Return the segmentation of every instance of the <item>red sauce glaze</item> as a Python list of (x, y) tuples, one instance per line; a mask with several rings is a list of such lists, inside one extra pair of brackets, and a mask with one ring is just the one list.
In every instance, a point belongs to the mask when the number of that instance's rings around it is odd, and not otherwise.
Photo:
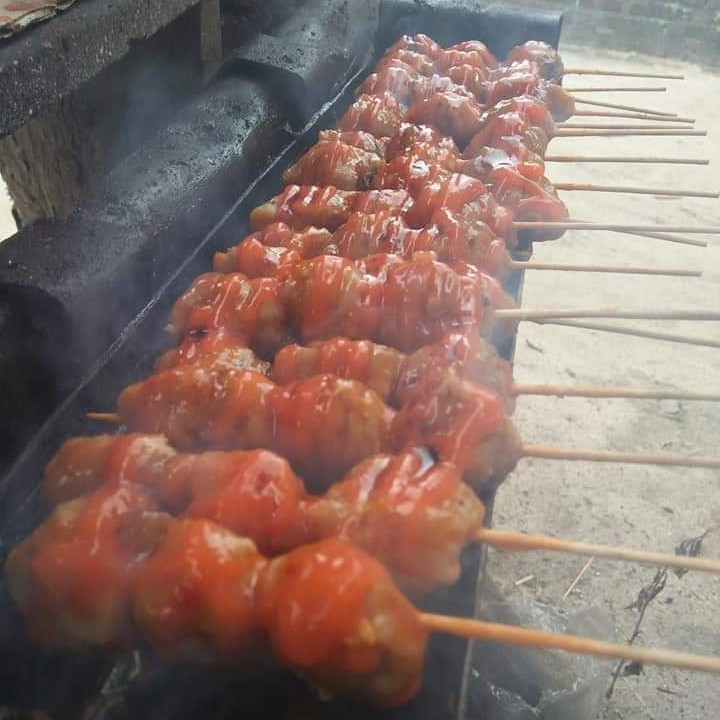
[(541, 156), (531, 152), (518, 136), (502, 138), (496, 147), (476, 147), (474, 157), (465, 161), (463, 172), (469, 175), (484, 179), (486, 173), (490, 170), (501, 168), (511, 168), (523, 176), (536, 182), (544, 178), (545, 165)]
[(159, 436), (152, 436), (136, 433), (131, 434), (117, 436), (110, 451), (105, 464), (103, 475), (104, 482), (113, 486), (129, 482), (139, 483), (150, 487), (163, 475), (166, 465), (177, 453)]
[(435, 65), (429, 57), (422, 53), (404, 49), (400, 49), (395, 52), (382, 58), (376, 66), (375, 70), (378, 73), (389, 67), (401, 67), (415, 72), (421, 75), (430, 76), (436, 72)]
[(341, 335), (351, 338), (372, 338), (376, 331), (378, 316), (381, 310), (382, 284), (378, 279), (362, 275), (350, 259), (323, 256), (288, 269), (287, 279), (288, 303), (293, 313), (293, 319), (301, 337), (306, 341), (326, 338)]
[(386, 403), (391, 400), (391, 391), (404, 356), (394, 349), (365, 340), (350, 340), (346, 338), (339, 337), (313, 343), (308, 346), (288, 345), (279, 352), (273, 364), (272, 378), (279, 384), (287, 384), (296, 380), (322, 373), (328, 373), (336, 376), (361, 382), (380, 396)]
[(248, 452), (223, 453), (212, 475), (196, 478), (192, 491), (192, 500), (185, 512), (186, 516), (210, 520), (239, 535), (252, 538), (262, 553), (275, 555), (301, 545), (308, 540), (301, 504), (305, 497), (305, 490), (301, 480), (295, 474), (286, 460), (266, 450), (257, 450)]
[(363, 150), (336, 139), (329, 139), (319, 142), (308, 150), (304, 155), (283, 174), (283, 182), (305, 185), (331, 185), (343, 190), (361, 190), (369, 187), (373, 176), (382, 162), (378, 155)]
[[(391, 511), (397, 516), (397, 522), (408, 529), (409, 535), (395, 533), (394, 542), (400, 541), (410, 549), (414, 546), (412, 538), (421, 536), (427, 509), (439, 506), (453, 495), (462, 482), (462, 476), (457, 467), (448, 463), (435, 463), (427, 450), (413, 449), (394, 455), (377, 456), (363, 462), (346, 475), (342, 482), (336, 484), (327, 492), (326, 497), (340, 500), (347, 505), (364, 507), (364, 515), (370, 515), (374, 506)], [(382, 535), (393, 536), (392, 528), (377, 525), (372, 528)], [(342, 540), (342, 528), (339, 535)]]
[(461, 548), (471, 539), (475, 531), (482, 523), (484, 512), (482, 504), (463, 483), (461, 471), (450, 463), (436, 463), (426, 449), (413, 449), (394, 456), (375, 456), (355, 467), (341, 482), (336, 484), (308, 510), (311, 527), (314, 523), (322, 537), (334, 536), (352, 543), (381, 560), (399, 582), (413, 590), (426, 593), (434, 583), (451, 584), (459, 575), (459, 556)]
[[(273, 426), (272, 405), (277, 389), (274, 383), (264, 376), (249, 371), (236, 373), (227, 382), (227, 389), (222, 391), (221, 399), (214, 417), (208, 418), (207, 440), (211, 448), (220, 449), (250, 448), (266, 446), (272, 447), (272, 430)], [(166, 415), (166, 406), (161, 396), (156, 406), (163, 422)], [(162, 385), (164, 379), (161, 375), (150, 378), (146, 383)]]
[(485, 301), (481, 289), (474, 279), (459, 275), (446, 265), (428, 259), (398, 264), (389, 269), (382, 299), (386, 310), (381, 317), (378, 340), (394, 346), (403, 351), (411, 351), (423, 345), (437, 340), (450, 329), (482, 325), (486, 317)]
[(459, 46), (455, 46), (444, 51), (435, 61), (436, 67), (441, 70), (446, 70), (454, 66), (468, 65), (475, 68), (485, 71), (496, 66), (497, 62), (494, 58), (484, 46), (480, 49), (481, 43), (477, 43), (477, 48), (462, 50)]
[(330, 140), (338, 140), (346, 144), (375, 154), (383, 158), (385, 157), (387, 139), (377, 138), (368, 132), (355, 130), (351, 131), (342, 131), (331, 129), (320, 131), (319, 136), (319, 141)]
[(288, 345), (279, 352), (274, 361), (272, 377), (279, 384), (286, 384), (306, 375), (298, 372), (300, 366), (305, 366), (310, 375), (327, 373), (348, 379), (354, 379), (366, 384), (369, 379), (375, 344), (365, 340), (352, 341), (342, 337), (337, 337), (305, 347), (297, 345)]
[(429, 183), (446, 179), (450, 172), (438, 164), (407, 156), (398, 156), (383, 166), (373, 180), (376, 188), (387, 189), (404, 190), (415, 196)]
[[(370, 95), (380, 95), (387, 92), (406, 105), (430, 98), (436, 92), (451, 92), (473, 98), (481, 91), (488, 74), (487, 68), (481, 65), (467, 64), (474, 61), (473, 56), (463, 53), (446, 55), (441, 65), (431, 63), (424, 54), (403, 50), (380, 61), (375, 73), (369, 76), (360, 87), (360, 92)], [(446, 64), (456, 60), (461, 64), (452, 66)]]
[(489, 119), (484, 125), (471, 139), (463, 155), (464, 158), (473, 158), (486, 147), (498, 147), (501, 141), (506, 138), (519, 138), (532, 153), (543, 155), (547, 145), (548, 137), (542, 129), (534, 125), (519, 113), (514, 111)]
[(434, 382), (427, 382), (427, 393), (420, 392), (420, 386), (416, 388), (409, 400), (396, 415), (393, 425), (393, 438), (398, 448), (421, 446), (432, 448), (439, 460), (450, 462), (461, 468), (468, 468), (472, 463), (474, 453), (479, 445), (493, 434), (502, 432), (506, 425), (504, 405), (499, 395), (482, 386), (448, 378), (440, 387)]
[(496, 236), (488, 226), (479, 221), (464, 220), (457, 214), (442, 208), (433, 213), (431, 220), (432, 224), (419, 232), (414, 241), (413, 249), (417, 251), (434, 251), (440, 261), (452, 264), (460, 262), (468, 263), (478, 269), (495, 277), (503, 277), (510, 271), (512, 260), (504, 240)]
[[(174, 333), (180, 328), (185, 328), (188, 322), (188, 318), (195, 308), (215, 301), (219, 294), (226, 292), (228, 280), (217, 273), (206, 273), (197, 277), (181, 297), (175, 303), (171, 312), (168, 330)], [(239, 275), (234, 282), (242, 282), (244, 276)]]
[(404, 123), (400, 126), (399, 131), (388, 142), (386, 153), (386, 159), (391, 160), (399, 155), (403, 155), (407, 149), (416, 143), (428, 143), (437, 147), (448, 149), (457, 155), (459, 151), (454, 141), (450, 138), (445, 136), (436, 128), (431, 125)]
[(282, 247), (313, 255), (323, 250), (331, 242), (332, 234), (325, 228), (311, 227), (297, 231), (282, 223), (274, 223), (267, 226), (260, 232), (252, 236), (268, 247)]
[(393, 96), (400, 102), (406, 104), (413, 96), (413, 84), (418, 76), (416, 71), (412, 70), (409, 66), (387, 66), (367, 77), (360, 87), (359, 92), (366, 95), (382, 95), (387, 93)]
[[(351, 339), (368, 339), (389, 344), (403, 351), (410, 351), (427, 342), (433, 342), (452, 329), (481, 325), (487, 318), (486, 304), (501, 303), (504, 308), (513, 302), (497, 290), (497, 284), (480, 277), (461, 276), (451, 268), (428, 257), (416, 257), (404, 262), (397, 257), (380, 255), (357, 264), (347, 258), (323, 256), (289, 266), (273, 280), (244, 281), (233, 284), (233, 275), (222, 275), (229, 286), (244, 289), (235, 299), (232, 290), (217, 295), (210, 303), (191, 309), (187, 328), (177, 328), (178, 332), (205, 332), (221, 327), (264, 354), (276, 351), (284, 342), (276, 332), (263, 337), (259, 331), (267, 329), (260, 314), (246, 311), (247, 299), (255, 296), (264, 282), (277, 304), (277, 317), (288, 317), (290, 326), (304, 342), (343, 335)], [(465, 208), (480, 214), (487, 212), (491, 205), (480, 206), (476, 200)], [(472, 221), (485, 218), (468, 216)]]
[(163, 432), (174, 445), (189, 450), (270, 448), (285, 456), (312, 486), (323, 486), (367, 455), (382, 451), (387, 445), (387, 432), (393, 413), (376, 394), (357, 382), (330, 375), (318, 375), (283, 386), (277, 386), (264, 376), (253, 372), (209, 373), (191, 365), (164, 371), (124, 390), (119, 399), (119, 409), (124, 422), (134, 429)]
[(239, 272), (251, 278), (273, 276), (281, 265), (312, 257), (322, 253), (329, 254), (338, 254), (332, 242), (332, 233), (326, 229), (311, 227), (298, 231), (278, 221), (267, 226), (261, 231), (252, 234), (243, 239), (240, 243), (226, 253), (217, 253), (215, 257), (215, 272)]
[(530, 95), (521, 95), (502, 101), (485, 112), (482, 119), (486, 124), (498, 117), (511, 113), (516, 113), (530, 124), (542, 128), (549, 138), (555, 133), (555, 124), (546, 104), (540, 98)]
[(406, 216), (406, 220), (411, 227), (420, 228), (430, 224), (432, 217), (436, 210), (444, 208), (452, 212), (461, 210), (465, 206), (486, 193), (486, 187), (482, 181), (463, 174), (453, 174), (446, 179), (430, 182), (423, 187), (418, 193), (411, 209)]
[(419, 77), (412, 82), (410, 89), (410, 93), (409, 104), (427, 100), (437, 93), (452, 93), (456, 95), (466, 97), (474, 101), (475, 97), (473, 93), (463, 85), (457, 83), (447, 76), (434, 74), (428, 77)]
[[(479, 66), (483, 65), (491, 69), (498, 67), (498, 62), (494, 55), (489, 50), (485, 44), (476, 40), (471, 40), (456, 44), (448, 48), (445, 52), (446, 58), (454, 53), (467, 53), (479, 59), (473, 64)], [(447, 64), (457, 65), (462, 63), (454, 61)]]
[(404, 254), (408, 246), (408, 242), (417, 235), (418, 231), (409, 229), (403, 219), (386, 212), (381, 212), (374, 214), (354, 213), (343, 226), (337, 230), (332, 238), (341, 256), (353, 259), (359, 259), (373, 253), (383, 252)]
[(406, 51), (425, 55), (429, 58), (434, 58), (438, 56), (443, 52), (443, 48), (436, 42), (426, 35), (422, 34), (404, 35), (384, 52), (383, 58), (395, 56), (399, 51)]
[(506, 406), (511, 412), (513, 399), (512, 388), (513, 384), (512, 371), (510, 364), (500, 358), (492, 345), (473, 332), (465, 333), (450, 333), (439, 342), (424, 347), (415, 353), (406, 356), (396, 375), (396, 380), (393, 389), (394, 402), (400, 407), (418, 391), (422, 393), (426, 384), (439, 384), (452, 373), (463, 379), (485, 386), (496, 392), (504, 399)]
[[(368, 672), (379, 663), (381, 655), (380, 649), (368, 648), (363, 652), (355, 653), (351, 640), (361, 632), (360, 621), (367, 615), (366, 605), (368, 597), (375, 586), (392, 583), (389, 573), (377, 560), (348, 544), (335, 539), (328, 539), (302, 547), (271, 563), (261, 579), (259, 586), (259, 605), (275, 651), (281, 660), (300, 669), (307, 668), (333, 659), (342, 663), (347, 673)], [(408, 603), (407, 612), (415, 612)]]
[(177, 454), (162, 435), (131, 434), (127, 435), (109, 435), (69, 438), (45, 468), (42, 489), (49, 501), (54, 505), (71, 500), (96, 489), (104, 483), (110, 486), (131, 482), (151, 487), (162, 474), (166, 463)]
[[(378, 252), (366, 256), (355, 261), (355, 266), (359, 273), (386, 281), (389, 269), (407, 261), (402, 255), (385, 252)], [(413, 256), (412, 260), (419, 260), (428, 257), (435, 260), (434, 254), (426, 253), (418, 253)]]
[(265, 277), (274, 277), (282, 266), (294, 263), (305, 258), (304, 254), (294, 249), (279, 247), (266, 246), (256, 239), (249, 237), (234, 250), (235, 270), (251, 279)]
[(389, 445), (388, 432), (394, 413), (375, 393), (356, 381), (342, 379), (332, 375), (318, 375), (279, 387), (273, 398), (274, 445), (281, 454), (289, 459), (305, 479), (309, 489), (324, 490), (329, 483), (366, 456), (384, 451)]
[(412, 198), (408, 192), (404, 190), (383, 189), (379, 190), (376, 189), (361, 193), (354, 199), (353, 212), (368, 214), (372, 214), (380, 212), (387, 212), (396, 215), (402, 215), (406, 213), (412, 205)]
[(570, 216), (563, 202), (555, 195), (536, 183), (510, 168), (498, 168), (486, 173), (486, 181), (491, 187), (492, 194), (504, 207), (512, 209), (517, 220), (531, 220), (535, 219), (552, 220), (564, 220)]
[(461, 222), (480, 222), (487, 226), (496, 236), (503, 239), (508, 249), (516, 246), (516, 233), (513, 225), (514, 219), (514, 213), (510, 209), (500, 205), (491, 194), (487, 193), (481, 196), (476, 197), (473, 201), (463, 208), (459, 215)]
[(246, 652), (258, 641), (262, 629), (255, 596), (257, 579), (266, 562), (250, 541), (239, 538), (226, 529), (206, 520), (187, 520), (173, 522), (164, 541), (139, 574), (134, 601), (134, 616), (144, 634), (155, 648), (166, 654), (179, 655), (189, 652), (196, 656), (198, 649), (230, 658), (238, 653)]
[(427, 162), (436, 164), (449, 171), (454, 171), (459, 172), (464, 164), (455, 148), (447, 144), (437, 144), (425, 141), (426, 142), (417, 142), (410, 145), (403, 151), (403, 156), (416, 160), (422, 160)]
[(485, 106), (491, 107), (504, 100), (523, 95), (535, 95), (542, 96), (546, 81), (543, 80), (536, 66), (523, 63), (518, 63), (503, 70), (485, 83), (481, 97)]
[(461, 64), (450, 67), (446, 70), (447, 75), (455, 82), (463, 86), (475, 96), (479, 100), (481, 99), (484, 91), (484, 84), (488, 77), (488, 70), (485, 68), (473, 66), (466, 64)]
[(288, 185), (282, 192), (266, 203), (254, 209), (250, 215), (251, 228), (258, 230), (271, 223), (282, 222), (295, 229), (301, 229), (311, 226), (324, 227), (334, 229), (344, 222), (351, 209), (358, 193), (347, 191), (343, 191), (331, 186), (327, 187), (313, 186)]
[[(69, 638), (72, 646), (86, 640), (92, 644), (121, 644), (133, 639), (133, 631), (129, 621), (129, 598), (140, 564), (141, 555), (132, 544), (124, 542), (124, 530), (133, 524), (137, 525), (143, 513), (155, 509), (147, 493), (136, 485), (122, 484), (102, 487), (87, 497), (76, 517), (66, 526), (53, 515), (39, 531), (44, 533), (43, 541), (36, 545), (31, 567), (37, 607), (28, 611), (33, 635), (50, 644), (66, 645)], [(62, 637), (66, 631), (70, 638)]]
[(244, 346), (245, 341), (243, 337), (227, 331), (223, 328), (217, 328), (195, 334), (188, 334), (177, 347), (172, 349), (161, 355), (156, 362), (154, 368), (155, 372), (183, 365), (195, 365), (218, 370), (244, 369), (251, 370), (265, 374), (269, 367), (268, 363), (259, 359), (252, 350)]
[(517, 46), (510, 51), (506, 57), (506, 64), (511, 64), (525, 61), (529, 61), (539, 66), (541, 72), (544, 78), (550, 80), (561, 77), (564, 69), (560, 55), (554, 48), (546, 43), (538, 41), (529, 41), (521, 45)]
[[(376, 254), (374, 264), (383, 262), (381, 253), (389, 260), (389, 254), (408, 259), (418, 259), (414, 256), (420, 252), (433, 252), (439, 261), (453, 264), (463, 262), (468, 263), (499, 278), (509, 271), (511, 259), (503, 239), (499, 238), (481, 221), (470, 218), (466, 219), (442, 207), (431, 215), (431, 224), (422, 229), (410, 229), (401, 217), (395, 217), (385, 212), (372, 215), (354, 213), (343, 226), (337, 230), (333, 237), (333, 246), (342, 257), (358, 260)], [(374, 274), (383, 274), (372, 271), (372, 265), (366, 259), (362, 264), (362, 270)]]
[(363, 617), (365, 599), (375, 583), (390, 580), (388, 573), (379, 563), (366, 561), (366, 556), (345, 543), (330, 539), (299, 548), (278, 561), (270, 581), (261, 580), (259, 596), (260, 608), (268, 628), (274, 649), (282, 661), (300, 668), (308, 667), (322, 662), (346, 644), (346, 640), (358, 633), (359, 620)]
[(431, 98), (417, 102), (407, 111), (404, 118), (405, 122), (435, 125), (444, 134), (453, 137), (459, 144), (464, 145), (480, 130), (483, 107), (472, 97), (451, 92), (436, 93)]
[(287, 312), (279, 295), (279, 287), (275, 278), (261, 278), (250, 281), (243, 274), (220, 274), (216, 276), (215, 293), (204, 302), (196, 304), (187, 312), (185, 324), (177, 326), (175, 308), (170, 321), (182, 330), (186, 336), (196, 334), (198, 339), (202, 340), (204, 332), (217, 328), (225, 328), (227, 333), (234, 334), (237, 344), (251, 346), (262, 356), (269, 356), (288, 339)]
[(389, 137), (395, 134), (402, 121), (403, 109), (399, 101), (391, 93), (385, 93), (381, 95), (361, 95), (348, 109), (337, 124), (338, 130), (359, 130), (367, 132), (377, 137)]
[(306, 341), (326, 338), (341, 334), (352, 339), (361, 338), (384, 342), (404, 351), (412, 350), (423, 344), (436, 340), (451, 328), (480, 324), (486, 316), (484, 298), (478, 280), (460, 276), (447, 266), (427, 259), (391, 263), (382, 277), (364, 276), (358, 273), (351, 262), (341, 258), (324, 258), (308, 261), (303, 284), (303, 299), (295, 303), (298, 320), (302, 325), (302, 336)]
[(350, 192), (338, 190), (332, 187), (323, 188), (315, 186), (288, 186), (282, 193), (253, 211), (254, 225), (259, 227), (279, 221), (285, 222), (293, 228), (299, 230), (313, 225), (335, 230), (346, 221), (352, 212), (372, 213), (382, 211), (386, 211), (398, 214), (405, 213), (412, 203), (412, 197), (404, 190), (372, 190), (364, 192)]

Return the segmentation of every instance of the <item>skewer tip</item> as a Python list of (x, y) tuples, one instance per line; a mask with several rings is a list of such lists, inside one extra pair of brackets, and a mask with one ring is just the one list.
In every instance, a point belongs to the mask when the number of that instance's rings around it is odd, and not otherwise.
[(426, 613), (418, 613), (419, 620), (428, 630), (456, 635), (462, 637), (525, 647), (552, 649), (573, 653), (628, 660), (664, 666), (714, 673), (720, 673), (720, 658), (676, 651), (637, 647), (625, 644), (608, 642), (564, 633), (550, 632), (506, 624)]
[(86, 412), (86, 417), (91, 420), (115, 424), (121, 424), (121, 419), (119, 413), (107, 412)]

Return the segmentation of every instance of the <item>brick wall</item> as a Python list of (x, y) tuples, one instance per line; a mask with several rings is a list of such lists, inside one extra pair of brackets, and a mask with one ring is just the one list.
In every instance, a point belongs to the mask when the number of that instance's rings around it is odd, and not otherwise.
[(565, 22), (562, 39), (567, 43), (593, 44), (614, 49), (631, 50), (661, 56), (672, 56), (720, 67), (720, 0), (678, 0), (671, 2), (664, 0), (574, 0), (502, 0), (507, 4), (538, 8), (561, 9), (565, 11)]

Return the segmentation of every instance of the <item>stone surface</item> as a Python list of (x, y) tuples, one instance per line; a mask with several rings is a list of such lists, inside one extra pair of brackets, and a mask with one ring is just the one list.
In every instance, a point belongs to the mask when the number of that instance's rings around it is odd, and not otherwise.
[(4, 110), (0, 115), (0, 136), (12, 131), (49, 104), (66, 95), (110, 64), (126, 54), (133, 40), (148, 37), (198, 2), (198, 0), (116, 0), (112, 3), (98, 2), (84, 2), (76, 4), (59, 17), (16, 36), (0, 45), (0, 106)]

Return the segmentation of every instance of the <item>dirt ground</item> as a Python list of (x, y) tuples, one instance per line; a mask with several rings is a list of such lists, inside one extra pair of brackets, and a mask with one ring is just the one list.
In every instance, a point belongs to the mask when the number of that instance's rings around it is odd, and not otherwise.
[[(672, 552), (678, 542), (720, 523), (720, 475), (719, 471), (551, 461), (526, 459), (498, 492), (495, 526), (584, 540)], [(709, 137), (579, 138), (553, 140), (548, 151), (556, 154), (657, 155), (711, 158), (710, 167), (613, 164), (547, 164), (547, 175), (553, 180), (698, 189), (720, 189), (720, 79), (694, 66), (627, 54), (562, 48), (566, 65), (686, 73), (685, 82), (667, 81), (668, 93), (604, 93), (602, 99), (670, 111), (697, 118), (697, 126), (711, 131)], [(602, 232), (571, 232), (559, 241), (536, 247), (538, 261), (693, 267), (705, 270), (701, 279), (544, 272), (527, 273), (523, 305), (535, 308), (617, 305), (627, 308), (720, 308), (720, 237), (705, 236), (710, 246), (702, 248)], [(610, 334), (525, 323), (520, 330), (515, 369), (516, 382), (648, 386), (694, 390), (720, 390), (720, 350)], [(720, 405), (695, 402), (563, 399), (527, 397), (519, 400), (515, 419), (525, 441), (573, 447), (639, 451), (661, 450), (689, 454), (718, 454)], [(595, 560), (568, 597), (563, 597), (587, 561), (572, 556), (491, 554), (491, 571), (509, 594), (530, 593), (544, 601), (567, 609), (591, 605), (607, 608), (623, 638), (630, 633), (638, 614), (626, 608), (655, 574), (655, 569)], [(664, 591), (647, 611), (638, 643), (720, 655), (719, 578), (690, 573), (680, 579), (670, 574)], [(622, 678), (601, 717), (669, 720), (717, 717), (720, 678), (647, 667), (641, 675)], [(575, 219), (652, 223), (720, 224), (720, 201), (568, 192), (563, 195)], [(653, 323), (654, 327), (720, 340), (719, 323)], [(573, 77), (572, 86), (663, 84), (659, 81)], [(703, 555), (720, 555), (720, 531), (704, 540)], [(529, 575), (533, 577), (519, 586), (514, 584)]]
[[(679, 540), (699, 534), (720, 522), (720, 474), (714, 471), (526, 460), (502, 487), (496, 504), (495, 525), (571, 538), (672, 552)], [(704, 189), (720, 187), (720, 79), (692, 66), (643, 57), (563, 49), (568, 65), (687, 73), (685, 82), (667, 81), (670, 92), (604, 95), (605, 99), (669, 110), (694, 117), (711, 132), (710, 138), (669, 138), (557, 139), (550, 145), (552, 153), (689, 156), (711, 158), (711, 167), (658, 165), (548, 164), (548, 176), (554, 180)], [(709, 247), (704, 249), (621, 235), (573, 232), (556, 242), (537, 247), (537, 260), (584, 263), (647, 264), (704, 268), (702, 279), (529, 272), (525, 284), (524, 305), (538, 308), (614, 305), (630, 308), (720, 308), (720, 238), (708, 237)], [(646, 386), (720, 391), (720, 351), (568, 328), (525, 324), (520, 331), (516, 361), (516, 381)], [(515, 420), (526, 442), (633, 451), (660, 450), (691, 454), (717, 454), (720, 405), (707, 403), (526, 398), (519, 401)], [(586, 560), (555, 555), (515, 555), (492, 553), (491, 570), (509, 594), (528, 593), (565, 609), (593, 605), (609, 609), (622, 636), (628, 636), (637, 614), (626, 609), (656, 570), (595, 560), (568, 597), (564, 597)], [(681, 579), (670, 574), (665, 590), (647, 612), (639, 643), (720, 654), (719, 578), (689, 573)], [(601, 718), (695, 719), (716, 717), (720, 678), (647, 667), (642, 675), (621, 679)], [(720, 224), (720, 202), (577, 192), (564, 194), (573, 216), (582, 219), (646, 222)], [(720, 339), (720, 324), (656, 323), (656, 326)], [(0, 187), (0, 238), (13, 232), (8, 203)], [(649, 81), (573, 78), (573, 85), (653, 83)], [(720, 555), (720, 532), (705, 540), (703, 553)], [(529, 575), (533, 577), (520, 586), (514, 584)]]

